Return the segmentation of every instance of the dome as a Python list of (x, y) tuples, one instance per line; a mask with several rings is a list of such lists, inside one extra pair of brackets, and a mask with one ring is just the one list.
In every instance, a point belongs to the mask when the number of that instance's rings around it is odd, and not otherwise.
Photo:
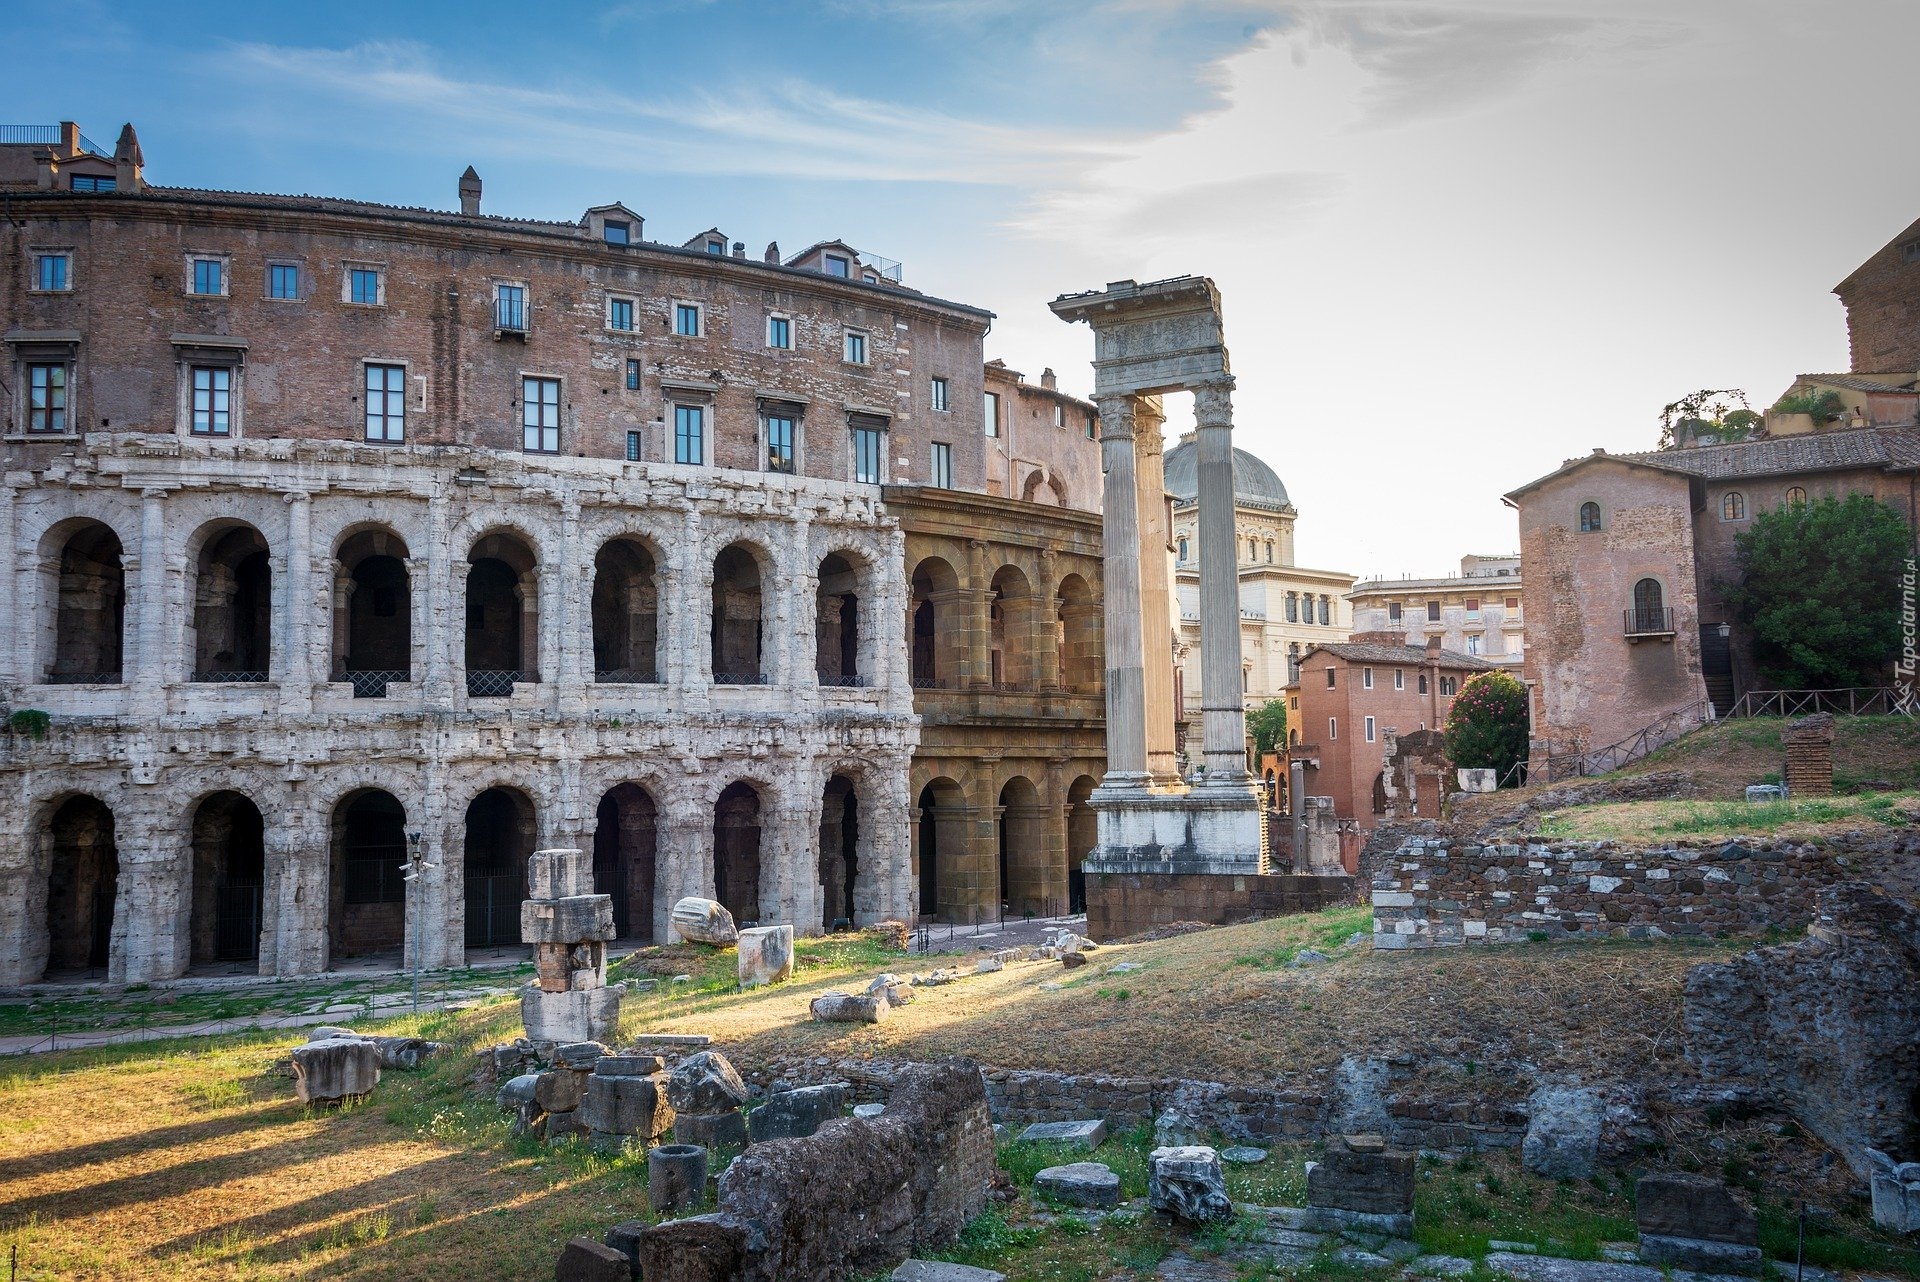
[[(1234, 489), (1236, 504), (1282, 507), (1290, 506), (1290, 499), (1280, 478), (1264, 461), (1244, 450), (1235, 447), (1233, 451)], [(1189, 433), (1163, 455), (1165, 489), (1183, 503), (1196, 499), (1198, 454), (1195, 436)]]

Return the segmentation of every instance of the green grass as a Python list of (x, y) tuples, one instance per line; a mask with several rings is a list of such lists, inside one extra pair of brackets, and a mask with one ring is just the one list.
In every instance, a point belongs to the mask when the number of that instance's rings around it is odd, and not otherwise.
[(1241, 956), (1235, 959), (1238, 964), (1264, 970), (1285, 968), (1303, 949), (1312, 948), (1328, 954), (1342, 946), (1355, 933), (1370, 936), (1372, 929), (1372, 911), (1366, 907), (1340, 907), (1320, 910), (1291, 920), (1308, 924), (1306, 936), (1279, 947)]
[(1877, 829), (1911, 827), (1920, 808), (1920, 794), (1874, 793), (1850, 796), (1817, 797), (1754, 803), (1742, 801), (1643, 801), (1577, 806), (1543, 816), (1538, 833), (1547, 838), (1634, 840), (1683, 837), (1712, 841), (1758, 836), (1820, 837), (1839, 827)]

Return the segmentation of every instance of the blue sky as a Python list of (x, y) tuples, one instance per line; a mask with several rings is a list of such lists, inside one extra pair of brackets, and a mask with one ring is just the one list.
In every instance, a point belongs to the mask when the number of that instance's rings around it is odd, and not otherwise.
[(1764, 406), (1799, 372), (1845, 367), (1844, 325), (1830, 286), (1920, 214), (1920, 171), (1901, 133), (1920, 6), (1896, 0), (854, 0), (777, 4), (652, 0), (595, 5), (27, 3), (13, 29), (35, 31), (35, 57), (12, 64), (0, 115), (17, 124), (76, 119), (101, 144), (135, 121), (153, 182), (450, 206), (467, 163), (483, 174), (488, 212), (564, 219), (616, 198), (645, 214), (650, 237), (676, 243), (715, 224), (757, 252), (773, 239), (790, 251), (832, 235), (905, 263), (908, 284), (998, 312), (987, 350), (1032, 375), (1052, 364), (1070, 391), (1088, 389), (1091, 339), (1046, 312), (1047, 299), (1116, 279), (1211, 274), (1225, 295), (1241, 442), (1277, 467), (1300, 510), (1300, 560), (1363, 574), (1443, 572), (1462, 553), (1510, 550), (1514, 524), (1497, 495), (1591, 447), (1650, 448), (1660, 405), (1700, 386), (1742, 386)]

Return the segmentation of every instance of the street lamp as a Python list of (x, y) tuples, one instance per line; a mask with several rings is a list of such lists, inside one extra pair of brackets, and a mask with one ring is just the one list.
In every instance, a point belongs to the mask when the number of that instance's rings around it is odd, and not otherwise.
[(422, 849), (422, 834), (417, 831), (407, 832), (408, 858), (404, 866), (403, 880), (412, 890), (410, 912), (412, 920), (412, 1005), (416, 1016), (419, 1011), (420, 998), (419, 994), (420, 974), (423, 956), (424, 873), (439, 866), (425, 861)]

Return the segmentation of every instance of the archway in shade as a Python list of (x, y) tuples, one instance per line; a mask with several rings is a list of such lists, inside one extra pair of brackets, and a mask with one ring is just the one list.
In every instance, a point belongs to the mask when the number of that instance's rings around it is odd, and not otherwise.
[(46, 670), (47, 682), (61, 684), (120, 683), (122, 679), (125, 591), (122, 544), (112, 529), (102, 523), (88, 522), (75, 529), (60, 548), (54, 606), (54, 644)]
[(965, 805), (964, 792), (954, 780), (943, 777), (932, 780), (921, 790), (918, 800), (918, 831), (915, 846), (915, 874), (919, 892), (919, 915), (924, 918), (937, 918), (952, 923), (975, 920), (979, 913), (962, 914), (960, 862), (966, 850)]
[(62, 803), (50, 817), (49, 830), (52, 847), (46, 913), (49, 948), (46, 969), (48, 973), (105, 969), (110, 963), (119, 871), (113, 813), (104, 803), (90, 796), (75, 796)]
[(761, 920), (760, 883), (761, 870), (760, 847), (762, 809), (760, 796), (751, 784), (738, 782), (728, 785), (716, 802), (714, 816), (714, 867), (715, 899), (728, 909), (738, 925)]
[(534, 555), (524, 540), (510, 532), (496, 531), (480, 539), (471, 550), (466, 584), (465, 657), (469, 697), (502, 697), (510, 695), (516, 682), (539, 682), (535, 649), (538, 632), (538, 607)]
[(1037, 681), (1035, 610), (1036, 600), (1029, 580), (1016, 566), (1004, 566), (994, 575), (989, 606), (990, 656), (993, 685), (1013, 689), (1032, 689)]
[(252, 526), (238, 525), (210, 534), (198, 557), (193, 606), (194, 656), (191, 680), (197, 682), (267, 681), (270, 669), (272, 600), (269, 552), (265, 539)]
[(357, 530), (341, 542), (336, 564), (332, 680), (352, 682), (355, 697), (384, 697), (388, 683), (411, 680), (411, 584), (406, 562), (408, 548), (397, 535), (381, 526)]
[(766, 680), (762, 648), (764, 628), (762, 578), (759, 564), (747, 546), (732, 543), (716, 556), (713, 573), (710, 646), (713, 679), (716, 684), (761, 684)]
[(816, 600), (816, 675), (820, 685), (856, 685), (860, 683), (860, 616), (857, 572), (846, 558), (836, 553), (824, 557), (819, 566)]
[(1046, 858), (1044, 816), (1036, 787), (1023, 776), (1015, 776), (1004, 785), (999, 796), (1000, 816), (998, 822), (999, 900), (1009, 915), (1040, 914), (1046, 912)]
[(597, 553), (591, 607), (596, 682), (651, 683), (658, 679), (659, 665), (657, 655), (659, 607), (656, 561), (651, 550), (637, 539), (624, 537), (610, 540)]
[(1077, 574), (1068, 574), (1060, 580), (1055, 639), (1059, 654), (1059, 679), (1063, 688), (1074, 693), (1097, 693), (1101, 690), (1103, 660), (1101, 607), (1094, 599), (1086, 580)]
[(1078, 914), (1087, 910), (1085, 878), (1083, 862), (1098, 844), (1097, 816), (1089, 802), (1091, 793), (1098, 784), (1092, 776), (1079, 776), (1070, 787), (1068, 797), (1069, 808), (1067, 821), (1068, 841), (1067, 856), (1069, 897), (1068, 912)]
[(657, 835), (657, 806), (646, 788), (627, 781), (608, 790), (598, 803), (593, 844), (595, 891), (612, 897), (616, 931), (621, 938), (652, 942), (655, 937), (654, 901), (656, 881)]
[(965, 647), (965, 635), (957, 601), (958, 577), (951, 565), (939, 557), (927, 557), (917, 564), (912, 574), (909, 611), (911, 682), (921, 688), (958, 686), (959, 662)]
[(818, 848), (820, 882), (823, 894), (822, 927), (829, 930), (841, 925), (850, 926), (855, 922), (855, 890), (858, 873), (857, 845), (858, 835), (858, 808), (854, 783), (844, 775), (834, 774), (825, 785)]
[(189, 960), (192, 964), (258, 960), (263, 919), (264, 865), (264, 819), (254, 802), (238, 792), (222, 791), (208, 796), (196, 807), (192, 823), (192, 886), (190, 912)]
[(531, 801), (515, 788), (490, 787), (475, 797), (466, 810), (463, 855), (466, 912), (465, 939), (467, 947), (492, 947), (520, 943), (520, 905), (527, 897), (527, 865), (535, 842), (535, 816)]
[(404, 867), (408, 857), (405, 808), (389, 792), (365, 788), (347, 796), (335, 808), (331, 828), (331, 859), (329, 939), (332, 960), (402, 948), (406, 906)]

